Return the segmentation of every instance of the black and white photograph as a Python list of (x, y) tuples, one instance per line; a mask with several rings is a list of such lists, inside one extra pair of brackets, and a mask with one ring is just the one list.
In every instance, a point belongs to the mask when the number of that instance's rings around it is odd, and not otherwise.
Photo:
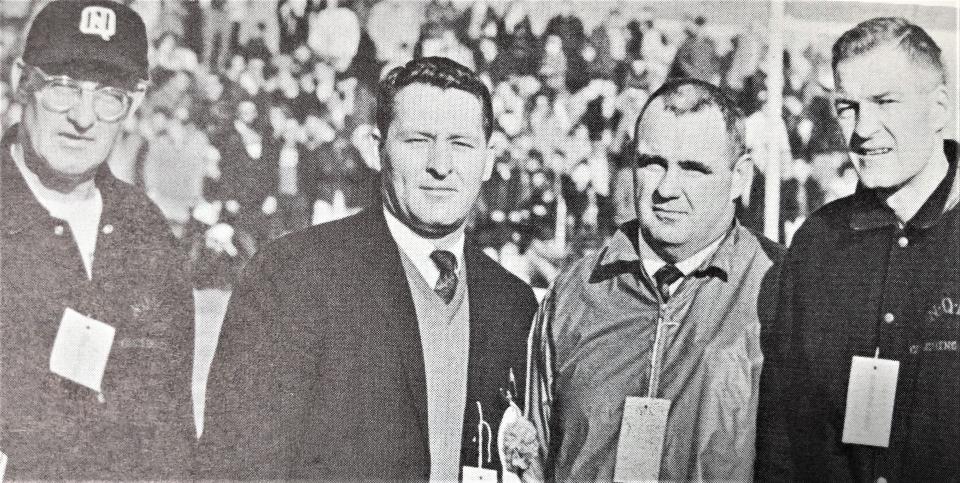
[(0, 0), (0, 481), (23, 481), (638, 482), (960, 482), (960, 0), (70, 0)]

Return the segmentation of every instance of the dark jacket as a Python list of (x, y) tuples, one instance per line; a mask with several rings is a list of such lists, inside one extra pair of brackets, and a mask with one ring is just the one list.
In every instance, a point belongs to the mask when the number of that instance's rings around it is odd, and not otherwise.
[[(211, 370), (200, 458), (200, 477), (244, 479), (395, 480), (426, 480), (430, 473), (425, 370), (415, 309), (398, 249), (389, 232), (379, 204), (359, 214), (293, 234), (272, 243), (253, 258), (232, 298)], [(470, 347), (461, 464), (476, 465), (478, 449), (476, 440), (478, 417), (475, 401), (480, 401), (494, 434), (507, 404), (499, 390), (507, 387), (510, 368), (518, 375), (524, 373), (527, 331), (537, 305), (530, 288), (483, 254), (468, 237), (465, 250), (470, 316)], [(496, 450), (486, 468), (500, 469)]]
[[(191, 363), (193, 347), (193, 298), (183, 259), (159, 210), (135, 188), (114, 178), (105, 165), (95, 180), (104, 202), (90, 281), (67, 223), (50, 216), (32, 195), (10, 155), (10, 143), (17, 134), (15, 125), (2, 142), (2, 217), (0, 223), (2, 270), (2, 314), (0, 318), (2, 366), (0, 370), (0, 450), (8, 455), (7, 479), (165, 479), (183, 477), (195, 433), (190, 403)], [(103, 379), (103, 403), (94, 391), (50, 372), (49, 365), (52, 345), (67, 306), (117, 329)]]
[[(960, 481), (960, 351), (960, 205), (960, 173), (957, 169), (957, 143), (948, 140), (944, 148), (951, 165), (947, 175), (913, 219), (900, 228), (893, 213), (873, 191), (864, 189), (820, 208), (798, 231), (788, 255), (777, 324), (764, 340), (765, 364), (758, 421), (762, 435), (774, 435), (786, 428), (788, 437), (758, 442), (758, 477), (769, 480), (844, 481)], [(880, 358), (900, 361), (889, 448), (841, 443), (852, 356), (873, 357), (878, 348)]]

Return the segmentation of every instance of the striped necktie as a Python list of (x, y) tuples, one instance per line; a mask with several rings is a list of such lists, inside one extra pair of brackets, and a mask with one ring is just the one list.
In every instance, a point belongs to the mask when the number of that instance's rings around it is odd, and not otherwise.
[(457, 265), (457, 260), (454, 254), (445, 250), (436, 250), (429, 255), (440, 271), (440, 276), (434, 290), (444, 301), (447, 305), (451, 302), (456, 291), (458, 280), (456, 273)]
[(668, 301), (670, 297), (670, 286), (683, 277), (682, 273), (675, 265), (667, 264), (657, 270), (654, 276), (658, 291), (659, 291), (664, 302)]

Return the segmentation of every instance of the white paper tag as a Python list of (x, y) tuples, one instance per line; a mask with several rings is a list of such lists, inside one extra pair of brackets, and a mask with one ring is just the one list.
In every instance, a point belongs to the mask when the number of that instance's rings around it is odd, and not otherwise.
[(101, 393), (101, 385), (116, 329), (109, 325), (67, 308), (64, 312), (53, 346), (50, 358), (50, 370), (54, 373)]
[(522, 480), (517, 474), (510, 471), (503, 471), (502, 475), (502, 483), (522, 483)]
[(899, 361), (876, 358), (854, 356), (852, 362), (847, 397), (842, 442), (847, 443), (883, 447), (888, 447), (890, 435), (899, 366)]
[(637, 397), (626, 397), (617, 449), (614, 481), (620, 482), (639, 481), (658, 481), (667, 422), (671, 404), (670, 400), (659, 398)]
[(497, 483), (498, 479), (497, 471), (495, 470), (475, 467), (465, 466), (461, 468), (463, 473), (462, 480), (465, 483), (472, 482)]
[(5, 479), (5, 472), (8, 461), (7, 455), (0, 450), (0, 483), (2, 483)]

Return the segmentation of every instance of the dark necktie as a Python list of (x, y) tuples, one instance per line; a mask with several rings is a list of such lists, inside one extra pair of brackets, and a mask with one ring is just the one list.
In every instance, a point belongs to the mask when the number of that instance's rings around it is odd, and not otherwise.
[(669, 300), (670, 296), (670, 286), (675, 282), (683, 277), (682, 273), (675, 265), (667, 264), (656, 271), (654, 278), (663, 301)]
[(436, 250), (431, 253), (430, 257), (437, 266), (440, 272), (438, 281), (434, 289), (437, 294), (443, 299), (446, 304), (450, 303), (456, 291), (458, 281), (456, 273), (457, 265), (457, 260), (454, 254), (445, 250)]

